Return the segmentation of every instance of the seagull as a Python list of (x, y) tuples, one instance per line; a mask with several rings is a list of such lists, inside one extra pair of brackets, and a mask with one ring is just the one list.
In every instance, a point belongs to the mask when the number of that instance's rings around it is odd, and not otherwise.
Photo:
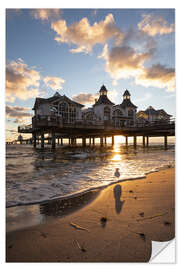
[(115, 175), (118, 179), (120, 176), (119, 168), (116, 168), (116, 170), (114, 174), (114, 177)]

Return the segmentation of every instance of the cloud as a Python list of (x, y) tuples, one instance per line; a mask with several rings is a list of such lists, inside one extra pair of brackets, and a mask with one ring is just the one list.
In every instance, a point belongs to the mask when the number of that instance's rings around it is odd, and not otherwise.
[(30, 108), (26, 107), (13, 106), (7, 105), (6, 108), (6, 114), (8, 118), (13, 118), (17, 117), (19, 118), (30, 117), (33, 115), (27, 111), (30, 111)]
[(12, 134), (17, 134), (19, 132), (15, 129), (6, 129), (6, 132), (8, 132)]
[[(82, 104), (87, 105), (91, 105), (95, 103), (95, 99), (98, 99), (99, 97), (99, 93), (92, 94), (90, 93), (81, 93), (77, 95), (73, 95), (72, 98), (75, 101)], [(113, 101), (115, 102), (115, 99), (117, 95), (117, 91), (115, 90), (109, 90), (108, 93), (108, 98)]]
[(96, 22), (91, 26), (87, 18), (86, 17), (80, 20), (79, 22), (73, 23), (69, 26), (68, 27), (65, 20), (60, 20), (51, 23), (51, 27), (57, 34), (55, 38), (56, 41), (60, 43), (74, 44), (78, 47), (76, 48), (71, 50), (72, 53), (81, 53), (79, 52), (89, 53), (96, 44), (102, 44), (106, 43), (109, 39), (113, 38), (116, 42), (120, 43), (123, 37), (123, 35), (120, 29), (116, 27), (114, 18), (112, 14), (108, 14), (105, 18), (104, 21)]
[(142, 85), (146, 87), (155, 86), (153, 87), (164, 88), (168, 91), (175, 91), (175, 68), (169, 68), (163, 65), (159, 64), (155, 64), (150, 67), (144, 67), (144, 63), (151, 58), (153, 54), (152, 50), (142, 53), (138, 52), (134, 49), (130, 47), (126, 46), (122, 47), (113, 47), (109, 52), (107, 44), (106, 44), (101, 55), (98, 57), (105, 59), (106, 62), (105, 69), (110, 75), (113, 80), (113, 85), (116, 85), (118, 80), (122, 78), (124, 79), (129, 78), (134, 78), (136, 84)]
[(35, 19), (39, 19), (43, 21), (46, 21), (50, 19), (55, 19), (59, 18), (61, 14), (61, 10), (59, 9), (33, 9), (31, 10), (31, 14)]
[(61, 89), (62, 89), (62, 85), (65, 81), (65, 80), (59, 77), (50, 77), (48, 76), (43, 79), (43, 80), (45, 84), (54, 90)]
[(98, 93), (94, 94), (88, 93), (81, 93), (77, 95), (73, 95), (72, 98), (75, 101), (79, 103), (87, 105), (86, 104), (90, 105), (88, 104), (94, 104), (95, 102), (95, 98), (96, 100), (99, 96), (99, 94)]
[(6, 65), (6, 100), (10, 102), (14, 102), (16, 98), (18, 98), (22, 100), (26, 100), (30, 98), (33, 98), (41, 94), (38, 88), (39, 86), (40, 75), (39, 72), (34, 69), (27, 66), (22, 59), (18, 59), (17, 61), (12, 61)]
[(30, 113), (31, 108), (25, 107), (13, 106), (7, 105), (6, 108), (6, 118), (7, 120), (11, 120), (12, 122), (12, 119), (14, 123), (25, 123), (23, 124), (30, 122), (32, 115), (32, 113)]
[(140, 84), (146, 87), (152, 86), (160, 88), (165, 88), (168, 92), (172, 92), (175, 91), (175, 69), (173, 68), (169, 68), (163, 65), (159, 64), (155, 64), (150, 67), (146, 68), (143, 68), (141, 74), (138, 74), (140, 75), (136, 77), (136, 84)]
[(102, 54), (98, 57), (105, 59), (106, 63), (105, 69), (110, 75), (114, 80), (113, 84), (116, 85), (116, 81), (121, 78), (127, 78), (134, 77), (139, 73), (140, 73), (143, 66), (144, 62), (152, 57), (152, 52), (150, 51), (144, 53), (140, 53), (138, 52), (134, 49), (128, 46), (118, 47), (113, 47), (109, 52), (108, 48), (108, 45), (106, 44), (103, 49)]
[(168, 25), (168, 22), (164, 20), (164, 19), (162, 16), (149, 14), (144, 14), (146, 15), (142, 15), (143, 18), (141, 22), (138, 23), (138, 29), (146, 33), (151, 36), (154, 36), (158, 34), (161, 35), (169, 34), (173, 32), (174, 32), (174, 24), (172, 24)]
[(135, 26), (131, 26), (125, 33), (124, 31), (123, 41), (122, 39), (121, 47), (124, 46), (134, 47), (135, 48), (140, 50), (138, 51), (147, 50), (155, 51), (157, 46), (157, 41), (153, 38), (155, 37), (150, 36), (146, 33), (137, 29)]

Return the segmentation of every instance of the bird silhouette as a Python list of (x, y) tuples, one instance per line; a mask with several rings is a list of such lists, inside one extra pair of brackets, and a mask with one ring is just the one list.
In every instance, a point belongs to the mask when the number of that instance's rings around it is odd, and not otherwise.
[(118, 179), (120, 176), (119, 168), (116, 168), (116, 170), (114, 174), (114, 177), (115, 175)]

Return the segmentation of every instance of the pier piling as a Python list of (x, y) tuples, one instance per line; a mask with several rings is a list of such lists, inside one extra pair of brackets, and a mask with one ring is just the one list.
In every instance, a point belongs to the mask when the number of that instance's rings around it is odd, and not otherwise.
[(133, 141), (134, 147), (138, 146), (137, 145), (137, 137), (135, 135)]
[(84, 148), (86, 145), (86, 137), (83, 137), (82, 140), (82, 144)]
[(114, 136), (112, 136), (112, 147), (114, 144)]
[(44, 149), (44, 133), (42, 133), (41, 136), (41, 149)]
[(33, 147), (36, 148), (36, 133), (33, 133)]
[(167, 136), (164, 136), (164, 148), (167, 149)]
[(145, 136), (143, 136), (143, 147), (145, 147)]
[(147, 136), (146, 139), (146, 144), (148, 148), (149, 145), (149, 136)]
[(128, 146), (128, 136), (126, 136), (125, 139), (126, 139), (125, 144), (126, 142), (126, 146)]
[(100, 145), (102, 148), (103, 144), (103, 136), (101, 136), (100, 139)]
[(93, 136), (92, 141), (94, 147), (95, 144), (95, 138)]
[(52, 149), (55, 149), (56, 147), (56, 139), (55, 134), (56, 133), (52, 132)]

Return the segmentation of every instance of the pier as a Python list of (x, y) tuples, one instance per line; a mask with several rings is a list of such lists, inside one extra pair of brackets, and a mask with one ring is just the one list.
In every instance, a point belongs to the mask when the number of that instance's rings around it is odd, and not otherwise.
[(133, 144), (135, 148), (137, 145), (137, 136), (142, 136), (142, 143), (143, 147), (149, 147), (149, 138), (154, 137), (164, 137), (164, 146), (166, 150), (168, 146), (168, 136), (175, 136), (175, 120), (173, 119), (167, 122), (163, 121), (157, 121), (144, 125), (135, 124), (134, 126), (130, 126), (118, 127), (114, 126), (113, 123), (101, 122), (92, 123), (92, 122), (85, 121), (70, 123), (63, 123), (60, 118), (47, 116), (48, 117), (41, 117), (33, 117), (32, 121), (32, 125), (22, 126), (18, 126), (18, 132), (22, 134), (32, 134), (32, 140), (28, 139), (33, 145), (36, 149), (37, 143), (41, 142), (40, 143), (42, 150), (45, 146), (45, 141), (47, 144), (51, 144), (52, 149), (55, 149), (57, 145), (63, 145), (64, 139), (68, 139), (70, 146), (76, 145), (77, 139), (81, 139), (82, 145), (85, 148), (89, 143), (89, 146), (95, 146), (95, 139), (99, 138), (101, 148), (107, 144), (107, 138), (111, 136), (111, 142), (114, 146), (114, 136), (120, 135), (125, 137), (126, 146), (128, 146), (128, 138), (133, 136)]

